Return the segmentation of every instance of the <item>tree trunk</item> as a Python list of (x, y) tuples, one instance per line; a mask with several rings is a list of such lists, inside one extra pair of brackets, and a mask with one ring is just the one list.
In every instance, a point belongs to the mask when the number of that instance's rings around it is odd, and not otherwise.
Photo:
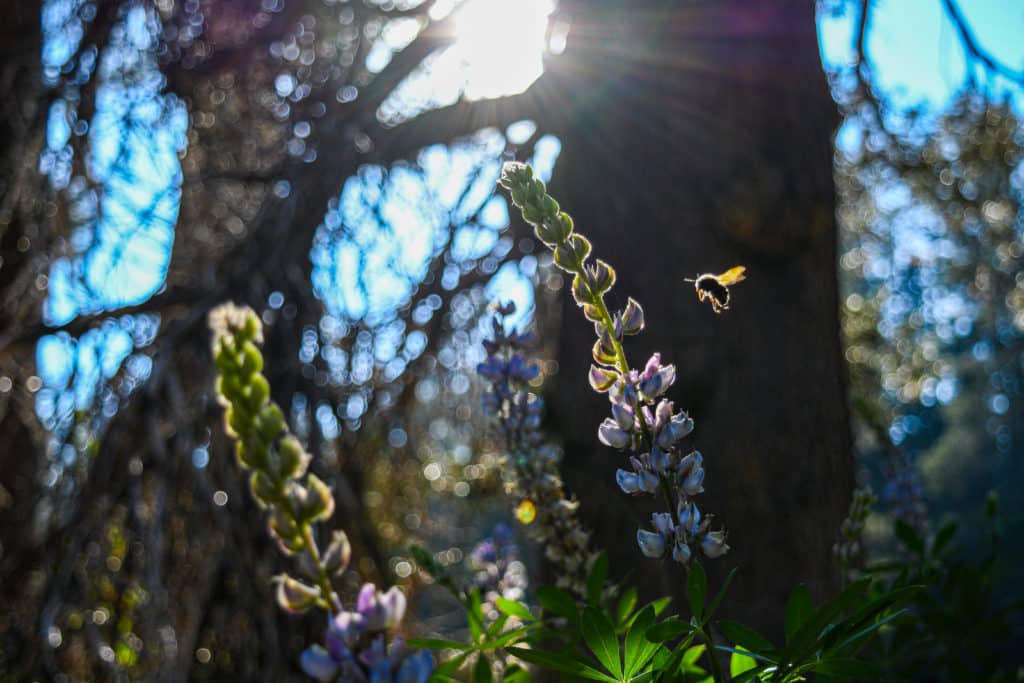
[[(819, 598), (835, 586), (830, 551), (847, 508), (854, 479), (839, 332), (831, 134), (838, 119), (819, 60), (813, 2), (791, 0), (688, 3), (564, 1), (573, 20), (565, 61), (574, 76), (572, 121), (558, 124), (563, 148), (552, 191), (594, 245), (594, 254), (616, 266), (619, 278), (609, 304), (621, 308), (628, 294), (645, 307), (648, 328), (626, 344), (633, 367), (641, 367), (655, 349), (677, 365), (680, 378), (669, 397), (696, 419), (694, 444), (706, 457), (708, 478), (698, 504), (727, 526), (732, 550), (724, 559), (705, 562), (715, 586), (733, 565), (740, 569), (724, 610), (770, 633), (780, 633), (785, 595), (805, 581)], [(591, 392), (586, 381), (594, 332), (575, 306), (565, 306), (552, 416), (566, 436), (569, 486), (581, 494), (584, 515), (594, 527), (596, 543), (610, 550), (613, 570), (652, 592), (671, 591), (683, 606), (685, 574), (679, 565), (643, 559), (634, 541), (636, 528), (650, 520), (650, 499), (629, 498), (616, 489), (614, 471), (625, 459), (597, 442), (596, 425), (609, 412), (606, 399)], [(716, 316), (682, 278), (718, 271), (745, 264), (748, 280), (732, 289), (732, 309)]]

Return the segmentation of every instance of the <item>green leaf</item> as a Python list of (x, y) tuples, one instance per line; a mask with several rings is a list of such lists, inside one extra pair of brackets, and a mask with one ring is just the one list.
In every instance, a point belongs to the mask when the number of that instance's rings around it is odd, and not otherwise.
[(467, 595), (466, 602), (466, 606), (467, 620), (473, 642), (478, 642), (484, 632), (484, 617), (482, 609), (482, 602), (479, 590), (475, 588)]
[(658, 646), (650, 648), (651, 643), (644, 637), (654, 623), (655, 618), (653, 607), (647, 607), (638, 614), (626, 636), (624, 650), (624, 666), (625, 676), (628, 680), (652, 657)]
[(419, 649), (442, 650), (446, 649), (469, 650), (473, 648), (473, 645), (445, 639), (421, 638), (410, 638), (405, 643), (412, 649)]
[(949, 521), (940, 528), (935, 537), (932, 547), (932, 553), (935, 557), (939, 555), (953, 538), (957, 529), (957, 525), (955, 521)]
[(501, 633), (510, 617), (507, 615), (503, 614), (488, 626), (486, 630), (486, 638), (489, 639), (494, 637)]
[(913, 527), (901, 520), (896, 520), (894, 526), (894, 532), (898, 539), (909, 549), (919, 556), (924, 556), (925, 552), (925, 546), (923, 540)]
[(800, 660), (814, 650), (818, 638), (824, 629), (843, 613), (854, 607), (863, 600), (863, 595), (871, 580), (865, 578), (851, 584), (836, 596), (825, 603), (816, 610), (812, 614), (791, 638), (779, 659), (780, 665)]
[(603, 666), (617, 679), (622, 679), (622, 666), (619, 649), (619, 642), (611, 622), (603, 612), (593, 607), (587, 606), (584, 610), (581, 628), (584, 639)]
[(607, 683), (619, 683), (618, 680), (575, 658), (564, 654), (555, 654), (518, 647), (508, 648), (509, 653), (522, 660), (544, 668), (594, 680), (603, 681)]
[(537, 590), (537, 597), (539, 602), (544, 609), (553, 614), (564, 617), (575, 623), (579, 623), (579, 615), (576, 603), (572, 596), (565, 591), (551, 586), (540, 586)]
[(589, 605), (598, 606), (608, 573), (608, 560), (606, 555), (603, 551), (593, 561), (587, 581), (587, 601)]
[(757, 663), (755, 659), (743, 652), (743, 648), (737, 648), (737, 651), (731, 652), (730, 663), (730, 677), (734, 678), (752, 669), (757, 669)]
[(625, 590), (618, 602), (616, 610), (616, 622), (620, 627), (624, 627), (626, 620), (631, 614), (633, 609), (636, 605), (638, 598), (638, 592), (636, 588), (632, 586)]
[(513, 663), (507, 667), (503, 675), (503, 679), (505, 683), (528, 683), (532, 680), (528, 670)]
[(753, 629), (734, 621), (723, 620), (717, 623), (722, 633), (732, 642), (738, 646), (755, 653), (770, 653), (774, 652), (774, 646), (765, 638)]
[(498, 637), (481, 644), (478, 649), (487, 650), (491, 650), (504, 647), (511, 642), (516, 641), (530, 632), (532, 626), (525, 626), (520, 628), (505, 632)]
[(687, 583), (687, 597), (693, 615), (699, 622), (702, 618), (705, 605), (707, 587), (707, 580), (705, 572), (699, 562), (693, 560), (690, 566)]
[(502, 597), (498, 597), (496, 601), (496, 605), (499, 610), (505, 614), (511, 616), (518, 618), (524, 621), (533, 621), (536, 619), (529, 610), (527, 606), (521, 602), (512, 600)]
[(694, 665), (707, 647), (703, 644), (698, 644), (686, 649), (682, 660), (685, 665)]
[(801, 584), (790, 594), (785, 611), (785, 636), (788, 643), (813, 612), (813, 602), (809, 591), (806, 586)]
[(446, 677), (459, 669), (471, 653), (472, 652), (463, 652), (463, 653), (445, 662), (434, 670), (434, 674), (431, 679), (432, 681), (436, 677)]
[(737, 572), (737, 568), (734, 567), (728, 574), (722, 585), (712, 602), (704, 617), (706, 622), (710, 620), (717, 610)]
[(668, 606), (671, 602), (671, 597), (664, 597), (649, 603), (654, 608), (655, 616), (659, 616)]
[(694, 631), (694, 625), (680, 620), (676, 617), (670, 617), (670, 618), (656, 625), (647, 631), (646, 637), (649, 641), (661, 643)]
[(493, 677), (490, 663), (487, 658), (482, 655), (478, 657), (473, 674), (473, 683), (492, 683)]

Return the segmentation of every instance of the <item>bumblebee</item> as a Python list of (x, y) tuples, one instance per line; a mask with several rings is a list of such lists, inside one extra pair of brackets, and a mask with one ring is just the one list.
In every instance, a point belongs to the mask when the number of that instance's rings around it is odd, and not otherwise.
[(730, 298), (729, 286), (745, 280), (745, 266), (736, 266), (718, 275), (710, 274), (702, 274), (693, 279), (685, 278), (685, 282), (693, 282), (699, 301), (710, 300), (713, 311), (717, 314), (729, 308)]

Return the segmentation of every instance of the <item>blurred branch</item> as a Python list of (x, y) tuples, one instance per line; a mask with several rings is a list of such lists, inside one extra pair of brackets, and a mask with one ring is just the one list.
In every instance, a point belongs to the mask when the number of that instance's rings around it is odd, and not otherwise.
[(556, 93), (558, 78), (548, 70), (530, 88), (520, 94), (498, 98), (472, 101), (461, 99), (454, 104), (427, 112), (390, 129), (379, 125), (379, 131), (370, 135), (375, 147), (367, 156), (366, 162), (382, 163), (411, 158), (421, 149), (434, 144), (451, 142), (459, 138), (471, 135), (484, 128), (495, 127), (502, 129), (517, 121), (541, 117), (551, 104), (551, 96)]
[(38, 339), (44, 336), (62, 332), (77, 337), (108, 319), (130, 315), (165, 313), (168, 309), (184, 305), (193, 305), (209, 293), (199, 290), (179, 287), (169, 288), (162, 293), (138, 305), (105, 310), (87, 315), (79, 315), (64, 325), (53, 326), (40, 323), (20, 330), (8, 329), (0, 332), (0, 360), (20, 350), (33, 350)]
[(981, 46), (962, 11), (954, 0), (942, 0), (944, 7), (962, 42), (969, 61), (973, 59), (979, 62), (989, 71), (1000, 75), (1020, 85), (1024, 85), (1024, 71), (1014, 70), (999, 60), (990, 52)]

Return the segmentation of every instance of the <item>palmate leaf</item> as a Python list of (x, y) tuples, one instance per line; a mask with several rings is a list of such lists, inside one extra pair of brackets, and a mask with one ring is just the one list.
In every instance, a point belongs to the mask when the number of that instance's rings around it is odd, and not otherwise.
[(613, 626), (607, 616), (600, 610), (588, 605), (584, 610), (581, 628), (584, 639), (591, 650), (604, 667), (617, 679), (621, 679), (623, 671), (619, 649), (619, 643)]
[(638, 614), (626, 636), (624, 650), (624, 671), (626, 679), (630, 679), (648, 663), (660, 647), (659, 643), (652, 642), (646, 638), (646, 634), (654, 624), (655, 618), (653, 607), (648, 606)]

